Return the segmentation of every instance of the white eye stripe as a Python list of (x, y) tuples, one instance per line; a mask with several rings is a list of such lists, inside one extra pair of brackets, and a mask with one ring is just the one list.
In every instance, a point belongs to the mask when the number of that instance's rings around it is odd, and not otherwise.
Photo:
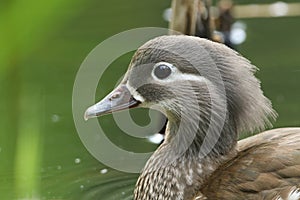
[(172, 81), (181, 80), (197, 81), (204, 82), (208, 80), (202, 76), (193, 74), (192, 74), (181, 73), (177, 74), (174, 76), (174, 80)]
[[(183, 73), (176, 68), (173, 64), (165, 62), (160, 62), (154, 65), (154, 66), (151, 74), (154, 79), (155, 80), (162, 83), (168, 83), (176, 81), (184, 80), (195, 81), (199, 81), (203, 82), (208, 80), (202, 76), (194, 74), (184, 73)], [(165, 65), (169, 67), (172, 71), (173, 72), (169, 76), (164, 79), (160, 79), (155, 76), (154, 73), (154, 69), (160, 65)]]
[[(157, 66), (161, 64), (164, 64), (168, 66), (172, 69), (172, 74), (168, 77), (164, 79), (158, 79), (153, 73), (154, 69), (151, 74), (155, 81), (162, 83), (169, 83), (173, 82), (176, 83), (176, 81), (181, 81), (183, 80), (190, 81), (207, 82), (208, 80), (202, 76), (194, 74), (183, 73), (176, 68), (176, 67), (169, 63), (164, 62), (160, 62), (155, 65), (156, 66)], [(137, 92), (138, 91), (127, 82), (126, 85), (132, 96), (137, 100), (141, 102), (145, 102), (145, 100), (143, 96)]]

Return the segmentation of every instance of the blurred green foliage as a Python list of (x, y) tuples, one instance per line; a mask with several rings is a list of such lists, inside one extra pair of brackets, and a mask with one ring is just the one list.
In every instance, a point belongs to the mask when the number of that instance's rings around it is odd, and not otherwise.
[[(25, 66), (24, 62), (36, 48), (38, 48), (49, 36), (52, 33), (64, 24), (67, 19), (80, 10), (80, 1), (56, 0), (51, 1), (21, 0), (5, 1), (1, 2), (0, 22), (1, 26), (0, 37), (0, 78), (1, 84), (0, 88), (2, 97), (0, 102), (1, 114), (1, 118), (0, 147), (1, 151), (0, 158), (0, 175), (8, 177), (1, 178), (0, 185), (0, 199), (6, 199), (32, 197), (38, 196), (40, 181), (39, 174), (42, 151), (43, 147), (41, 142), (42, 136), (40, 128), (43, 121), (43, 112), (41, 100), (43, 97), (41, 95), (42, 86), (38, 84), (32, 87), (29, 82), (24, 81), (24, 72), (29, 71), (35, 73), (30, 66)], [(70, 5), (75, 6), (71, 11), (66, 12)]]
[[(47, 1), (27, 0), (28, 1), (20, 0), (15, 0), (13, 1), (5, 1), (1, 3), (0, 22), (1, 26), (0, 37), (1, 48), (0, 55), (0, 70), (4, 70), (7, 68), (18, 59), (26, 58), (34, 48), (40, 45), (49, 35), (52, 32), (65, 23), (66, 18), (67, 19), (79, 9), (82, 1), (58, 0)], [(69, 9), (71, 6), (78, 9)]]

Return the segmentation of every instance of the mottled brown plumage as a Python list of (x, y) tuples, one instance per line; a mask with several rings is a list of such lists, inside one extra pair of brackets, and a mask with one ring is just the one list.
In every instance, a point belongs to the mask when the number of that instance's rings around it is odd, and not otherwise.
[(276, 112), (272, 109), (271, 102), (263, 95), (259, 80), (255, 78), (254, 73), (257, 69), (249, 61), (224, 45), (191, 36), (162, 36), (148, 42), (138, 49), (121, 84), (111, 93), (101, 101), (87, 110), (85, 114), (86, 119), (131, 107), (154, 107), (166, 114), (168, 121), (164, 141), (149, 159), (137, 182), (133, 200), (190, 200), (195, 199), (254, 200), (300, 200), (300, 177), (300, 128), (291, 128), (270, 130), (237, 142), (239, 134), (243, 132), (253, 132), (271, 125), (270, 121), (276, 117)]
[(228, 161), (216, 171), (212, 175), (205, 185), (201, 188), (201, 192), (209, 199), (229, 199), (234, 200), (247, 199), (252, 200), (275, 199), (279, 196), (286, 200), (289, 193), (293, 187), (300, 187), (300, 128), (282, 128), (268, 131), (259, 134), (240, 141), (238, 143), (238, 152), (236, 156)]

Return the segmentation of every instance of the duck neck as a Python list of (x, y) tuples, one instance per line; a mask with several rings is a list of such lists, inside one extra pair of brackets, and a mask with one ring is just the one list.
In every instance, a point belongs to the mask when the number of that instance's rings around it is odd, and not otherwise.
[[(202, 186), (211, 174), (223, 163), (236, 153), (232, 150), (236, 147), (237, 140), (227, 139), (226, 135), (234, 133), (227, 133), (234, 130), (229, 129), (224, 126), (222, 133), (218, 134), (220, 139), (215, 142), (211, 149), (207, 152), (207, 148), (202, 148), (203, 144), (211, 141), (205, 141), (206, 132), (208, 127), (197, 126), (197, 131), (192, 134), (193, 126), (196, 126), (197, 123), (188, 120), (182, 124), (184, 122), (169, 121), (166, 131), (166, 136), (165, 140), (149, 159), (138, 180), (136, 186), (134, 197), (135, 200), (149, 200), (153, 199), (178, 200), (192, 199), (199, 191)], [(190, 127), (185, 129), (180, 130), (180, 127)]]

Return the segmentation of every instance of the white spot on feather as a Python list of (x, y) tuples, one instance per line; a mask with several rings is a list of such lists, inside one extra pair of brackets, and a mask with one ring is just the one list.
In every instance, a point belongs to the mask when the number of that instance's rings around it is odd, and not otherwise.
[(287, 198), (285, 199), (284, 199), (280, 196), (279, 195), (274, 198), (273, 200), (300, 200), (300, 188), (292, 187)]
[(300, 200), (300, 188), (297, 188), (293, 187), (289, 195), (287, 200)]

